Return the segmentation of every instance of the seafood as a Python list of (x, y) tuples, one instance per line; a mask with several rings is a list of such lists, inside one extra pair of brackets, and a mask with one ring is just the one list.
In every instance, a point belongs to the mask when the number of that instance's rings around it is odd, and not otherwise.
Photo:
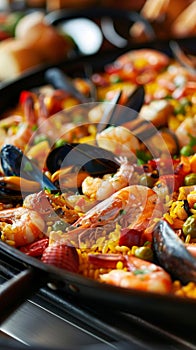
[(116, 155), (119, 156), (123, 156), (129, 158), (133, 158), (133, 155), (137, 152), (135, 151), (140, 149), (140, 145), (138, 139), (126, 128), (122, 126), (111, 126), (96, 135), (96, 139), (98, 146), (102, 148), (112, 152)]
[(119, 159), (120, 167), (118, 171), (114, 174), (109, 175), (109, 174), (103, 176), (103, 178), (94, 178), (90, 176), (87, 176), (82, 183), (82, 190), (83, 194), (93, 199), (97, 200), (101, 200), (105, 199), (122, 188), (127, 186), (131, 183), (131, 179), (133, 174), (134, 168), (132, 164), (130, 164), (126, 158), (120, 157)]
[(44, 220), (38, 212), (21, 207), (17, 207), (19, 208), (14, 208), (0, 211), (0, 224), (1, 240), (7, 243), (16, 247), (22, 246), (28, 243), (34, 242), (37, 239), (42, 237), (44, 232), (45, 224)]
[(89, 99), (78, 90), (71, 81), (71, 79), (66, 76), (64, 72), (57, 68), (50, 68), (52, 69), (48, 69), (45, 74), (46, 80), (51, 84), (58, 89), (65, 91), (73, 96), (79, 101), (82, 103), (89, 102)]
[(159, 262), (162, 267), (167, 271), (175, 278), (176, 278), (185, 284), (191, 281), (196, 283), (196, 260), (189, 252), (182, 241), (173, 230), (166, 221), (160, 220), (156, 225), (153, 231), (154, 251)]
[(25, 197), (23, 203), (23, 207), (27, 208), (30, 210), (34, 210), (40, 213), (45, 220), (49, 220), (53, 222), (63, 219), (64, 221), (64, 226), (74, 223), (79, 217), (77, 212), (73, 208), (63, 195), (56, 191), (53, 192), (45, 190), (47, 191), (39, 191), (41, 192), (31, 194)]
[(49, 154), (46, 161), (46, 165), (48, 169), (52, 174), (61, 168), (62, 169), (70, 165), (75, 166), (95, 176), (103, 175), (109, 173), (116, 171), (119, 167), (116, 161), (115, 156), (113, 153), (90, 144), (83, 143), (79, 144), (75, 143), (68, 143), (63, 146), (53, 149)]
[(169, 116), (173, 111), (173, 107), (170, 103), (170, 102), (164, 99), (161, 99), (150, 102), (148, 105), (144, 105), (142, 108), (139, 115), (151, 122), (157, 127), (164, 126), (162, 125), (167, 125), (167, 121)]
[(3, 119), (0, 123), (0, 134), (3, 134), (4, 136), (0, 142), (0, 148), (4, 145), (8, 143), (10, 143), (24, 150), (25, 146), (27, 145), (33, 134), (34, 119), (34, 115), (32, 118), (32, 98), (27, 98), (24, 107), (24, 112), (25, 116), (19, 115), (14, 115)]
[(136, 185), (132, 185), (121, 189), (112, 195), (108, 198), (101, 202), (91, 209), (83, 216), (76, 221), (73, 226), (85, 228), (101, 226), (105, 225), (109, 222), (118, 222), (124, 227), (134, 228), (140, 230), (145, 230), (152, 222), (154, 217), (161, 217), (163, 208), (162, 209), (162, 204), (159, 200), (157, 194), (151, 189), (144, 186)]
[(58, 185), (61, 189), (61, 190), (65, 189), (65, 190), (69, 188), (78, 190), (81, 187), (82, 183), (84, 180), (88, 175), (88, 173), (84, 171), (81, 171), (77, 172), (77, 169), (73, 169), (75, 168), (71, 166), (69, 167), (63, 168), (58, 170), (54, 173), (51, 176), (51, 180), (53, 183)]
[(37, 182), (28, 180), (24, 178), (17, 176), (3, 176), (5, 177), (0, 177), (0, 188), (8, 189), (11, 190), (20, 191), (21, 187), (26, 192), (35, 192), (39, 190), (40, 190), (40, 184)]
[(152, 263), (132, 256), (127, 257), (127, 271), (118, 269), (113, 269), (108, 273), (100, 275), (101, 281), (117, 286), (125, 288), (132, 288), (144, 291), (157, 292), (162, 294), (167, 293), (171, 291), (172, 281), (170, 275), (166, 272), (165, 272), (163, 268)]
[(168, 56), (163, 53), (157, 51), (152, 49), (140, 49), (138, 50), (134, 50), (119, 57), (114, 63), (114, 64), (123, 69), (126, 69), (128, 65), (133, 65), (138, 71), (141, 70), (148, 70), (150, 65), (150, 68), (156, 70), (154, 71), (158, 71), (161, 70), (168, 65), (169, 61), (169, 60)]
[(109, 126), (114, 125), (112, 126), (117, 126), (122, 125), (128, 122), (137, 118), (138, 113), (141, 109), (144, 102), (144, 98), (145, 94), (143, 86), (138, 86), (127, 98), (125, 97), (125, 101), (122, 100), (123, 91), (117, 92), (110, 103), (105, 102), (97, 106), (90, 110), (89, 115), (89, 120), (93, 122), (98, 122), (97, 131), (99, 133)]
[[(23, 177), (29, 180), (36, 181), (40, 184), (42, 188), (48, 188), (52, 190), (55, 190), (56, 188), (53, 184), (49, 179), (49, 178), (44, 175), (31, 160), (26, 157), (20, 149), (12, 145), (7, 144), (3, 147), (0, 154), (1, 164), (2, 167), (5, 175), (8, 176), (18, 176)], [(21, 191), (23, 191), (24, 190), (22, 186), (23, 183), (21, 181)]]
[[(0, 202), (6, 204), (10, 204), (14, 205), (18, 204), (22, 204), (22, 201), (25, 196), (32, 192), (40, 190), (40, 184), (34, 181), (31, 181), (21, 177), (17, 176), (1, 176), (0, 179)], [(10, 201), (10, 197), (11, 199), (11, 204)], [(22, 188), (22, 193), (21, 191)]]
[(179, 126), (175, 132), (177, 136), (181, 147), (186, 145), (189, 144), (190, 140), (190, 134), (192, 137), (196, 137), (196, 114), (193, 118), (189, 117), (186, 118)]
[(65, 245), (59, 244), (53, 244), (55, 245), (51, 245), (44, 250), (41, 260), (45, 263), (48, 264), (73, 272), (78, 272), (79, 266), (79, 257), (76, 249), (74, 246), (63, 244)]
[[(122, 230), (126, 227), (129, 235), (134, 235), (137, 230), (138, 239), (142, 244), (146, 241), (152, 241), (152, 229), (154, 225), (154, 219), (162, 216), (163, 207), (156, 193), (152, 190), (144, 186), (136, 185), (125, 187), (106, 199), (93, 206), (90, 210), (85, 213), (67, 229), (65, 233), (51, 232), (50, 237), (51, 243), (65, 243), (70, 242), (81, 248), (84, 246), (90, 248), (96, 241), (104, 235), (106, 238), (116, 227), (117, 224)], [(122, 236), (126, 234), (122, 231)], [(123, 241), (122, 237), (118, 237), (122, 240)]]
[[(104, 72), (93, 74), (92, 80), (96, 86), (98, 102), (94, 104), (86, 103), (70, 111), (67, 109), (80, 102), (61, 91), (47, 93), (47, 88), (35, 93), (25, 92), (18, 110), (14, 115), (0, 122), (1, 162), (2, 167), (0, 182), (0, 220), (1, 240), (14, 245), (26, 254), (37, 257), (44, 262), (100, 281), (122, 287), (150, 292), (175, 294), (175, 279), (184, 284), (191, 282), (196, 285), (195, 245), (196, 239), (196, 186), (195, 88), (195, 77), (183, 67), (160, 52), (147, 49), (128, 52), (106, 67)], [(30, 133), (18, 148), (11, 143), (18, 135), (21, 124), (22, 129), (28, 125)], [(19, 226), (28, 213), (29, 227), (23, 224), (23, 228), (15, 230), (16, 222)], [(8, 202), (9, 207), (19, 203), (22, 207), (5, 210)], [(52, 116), (52, 112), (59, 112), (57, 116)], [(33, 215), (37, 215), (37, 221), (33, 221)], [(34, 228), (40, 219), (41, 224)], [(89, 90), (83, 93), (88, 96)], [(38, 129), (34, 133), (32, 127)], [(11, 195), (11, 201), (6, 202)]]

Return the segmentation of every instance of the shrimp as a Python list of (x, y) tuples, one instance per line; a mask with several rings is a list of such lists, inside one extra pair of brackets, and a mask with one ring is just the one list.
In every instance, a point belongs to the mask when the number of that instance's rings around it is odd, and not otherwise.
[(115, 193), (111, 196), (93, 207), (70, 226), (66, 233), (60, 234), (56, 232), (51, 232), (50, 237), (50, 241), (53, 243), (59, 243), (74, 242), (79, 247), (91, 247), (96, 242), (98, 238), (103, 236), (107, 237), (112, 232), (119, 226), (122, 230), (123, 228), (134, 229), (140, 231), (144, 241), (152, 241), (152, 231), (154, 224), (154, 219), (162, 217), (163, 211), (163, 206), (159, 199), (157, 194), (151, 189), (147, 187), (138, 185), (133, 185), (122, 189)]
[(133, 175), (134, 167), (128, 162), (127, 158), (120, 157), (118, 160), (121, 164), (119, 169), (114, 175), (112, 174), (108, 174), (103, 176), (103, 178), (94, 178), (90, 176), (87, 176), (82, 183), (82, 190), (83, 194), (95, 200), (103, 200), (110, 196), (122, 188), (127, 186), (130, 183), (132, 175)]
[(158, 266), (150, 262), (131, 256), (127, 257), (127, 265), (128, 271), (116, 269), (112, 270), (108, 273), (100, 275), (101, 281), (117, 286), (125, 288), (131, 288), (140, 290), (145, 291), (163, 293), (161, 294), (167, 293), (171, 291), (172, 283), (171, 277), (165, 270)]
[(159, 127), (167, 124), (167, 121), (170, 115), (173, 111), (173, 108), (171, 104), (167, 100), (163, 99), (158, 99), (160, 100), (155, 100), (151, 102), (147, 105), (147, 104), (142, 107), (140, 112), (140, 116), (145, 119), (151, 122), (157, 127)]
[[(165, 90), (165, 94), (172, 93), (172, 97), (178, 99), (183, 96), (181, 96), (181, 94), (183, 90), (185, 95), (189, 94), (193, 94), (195, 90), (195, 76), (189, 72), (190, 71), (183, 67), (177, 62), (174, 63), (169, 65), (167, 69), (165, 71), (158, 75), (156, 81), (159, 86), (160, 89), (164, 88)], [(155, 98), (159, 98), (159, 91), (156, 91), (154, 96)]]
[(149, 70), (149, 67), (157, 71), (161, 70), (169, 64), (169, 60), (168, 56), (156, 50), (150, 49), (142, 49), (138, 50), (133, 50), (119, 57), (115, 62), (115, 64), (116, 64), (123, 68), (124, 66), (126, 70), (126, 65), (130, 64), (134, 65), (135, 68), (143, 71), (144, 69)]
[(0, 211), (0, 224), (1, 240), (7, 243), (16, 247), (22, 246), (33, 242), (37, 239), (42, 236), (45, 227), (45, 223), (43, 219), (40, 214), (35, 211), (27, 209), (28, 208), (18, 207), (19, 208), (14, 208)]
[(79, 216), (75, 209), (73, 209), (69, 202), (65, 199), (67, 198), (62, 195), (58, 195), (43, 191), (39, 191), (41, 192), (31, 194), (25, 197), (24, 201), (23, 202), (23, 207), (28, 208), (26, 209), (34, 210), (40, 213), (44, 219), (48, 220), (48, 219), (53, 221), (56, 220), (62, 219), (67, 223), (71, 224), (77, 220)]
[(109, 222), (113, 222), (113, 223), (118, 221), (122, 228), (125, 227), (134, 228), (140, 230), (145, 230), (154, 218), (162, 217), (163, 208), (163, 204), (159, 201), (158, 195), (151, 189), (147, 187), (139, 185), (131, 185), (123, 188), (106, 199), (96, 205), (91, 209), (83, 216), (76, 221), (73, 226), (87, 228), (101, 226), (108, 224)]
[(12, 134), (13, 136), (19, 124), (23, 121), (23, 117), (20, 115), (12, 115), (10, 116), (5, 118), (0, 121), (0, 147), (2, 147), (5, 143), (9, 143), (6, 141), (10, 139), (8, 138), (12, 138)]
[(180, 125), (176, 130), (175, 132), (179, 142), (181, 148), (182, 147), (186, 145), (189, 144), (190, 140), (190, 135), (194, 137), (196, 137), (196, 114), (193, 118), (189, 117), (186, 118)]
[(122, 126), (111, 126), (96, 135), (96, 139), (98, 146), (105, 149), (110, 151), (119, 156), (124, 156), (132, 159), (136, 152), (136, 150), (140, 149), (140, 145), (138, 139), (126, 128)]
[(24, 116), (20, 115), (13, 115), (3, 119), (0, 124), (0, 130), (1, 132), (1, 128), (4, 132), (4, 140), (1, 141), (1, 147), (6, 144), (11, 144), (23, 150), (24, 150), (26, 146), (30, 140), (33, 135), (33, 126), (35, 125), (36, 119), (33, 106), (33, 99), (29, 97), (26, 101), (24, 105)]
[(31, 138), (33, 134), (32, 130), (29, 126), (29, 124), (24, 122), (19, 125), (18, 128), (17, 132), (11, 136), (6, 137), (4, 144), (11, 144), (23, 150), (24, 150), (26, 145), (27, 145)]

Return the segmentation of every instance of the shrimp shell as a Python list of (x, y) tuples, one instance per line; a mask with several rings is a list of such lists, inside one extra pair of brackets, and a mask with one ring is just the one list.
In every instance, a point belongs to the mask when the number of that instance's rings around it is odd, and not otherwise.
[(45, 223), (44, 221), (38, 212), (21, 207), (17, 207), (19, 208), (14, 208), (0, 211), (0, 223), (1, 239), (7, 243), (13, 245), (17, 247), (25, 245), (33, 242), (37, 239), (42, 236), (45, 227)]
[(111, 126), (101, 132), (97, 134), (96, 139), (97, 143), (100, 147), (112, 152), (118, 156), (118, 155), (123, 156), (129, 158), (133, 158), (135, 154), (136, 150), (140, 149), (140, 145), (138, 139), (126, 128), (122, 126)]
[(144, 186), (137, 185), (128, 186), (123, 188), (108, 198), (101, 202), (91, 209), (83, 216), (77, 220), (74, 224), (75, 227), (81, 226), (85, 228), (107, 225), (110, 222), (118, 221), (124, 227), (134, 228), (142, 230), (146, 229), (149, 224), (152, 223), (153, 218), (161, 217), (163, 209), (163, 205), (159, 200), (158, 195), (151, 189)]
[(110, 271), (109, 273), (100, 275), (101, 281), (117, 286), (125, 288), (131, 288), (146, 291), (162, 293), (162, 294), (170, 292), (172, 285), (172, 281), (170, 275), (165, 271), (161, 267), (149, 262), (132, 256), (128, 256), (127, 261), (128, 271), (115, 269)]
[(103, 200), (107, 198), (116, 192), (124, 187), (128, 186), (131, 181), (132, 176), (134, 171), (134, 168), (132, 164), (130, 164), (126, 158), (120, 157), (120, 158), (116, 160), (121, 164), (119, 169), (118, 170), (115, 174), (108, 174), (103, 176), (103, 178), (99, 178), (99, 177), (94, 178), (90, 176), (87, 176), (82, 183), (82, 190), (83, 194), (87, 196), (91, 199), (99, 200)]

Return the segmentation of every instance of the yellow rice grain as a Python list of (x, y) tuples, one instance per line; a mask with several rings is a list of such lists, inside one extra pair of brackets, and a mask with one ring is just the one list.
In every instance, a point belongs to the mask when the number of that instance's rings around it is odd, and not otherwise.
[(116, 269), (122, 270), (124, 266), (122, 261), (119, 261), (116, 265)]
[(188, 234), (185, 239), (185, 243), (189, 243), (191, 239), (191, 235), (189, 234)]
[(173, 224), (173, 220), (170, 215), (169, 213), (166, 213), (163, 215), (165, 219), (168, 223), (172, 225)]
[(132, 246), (131, 250), (131, 254), (134, 255), (135, 255), (135, 252), (137, 248), (138, 250), (138, 246)]
[(121, 246), (117, 245), (116, 247), (116, 251), (118, 252), (125, 253), (123, 254), (127, 253), (128, 250), (129, 252), (129, 248), (126, 246)]
[(102, 249), (102, 253), (105, 254), (108, 252), (108, 246), (109, 245), (105, 244)]
[(192, 282), (187, 283), (185, 286), (182, 286), (180, 282), (181, 281), (174, 281), (173, 283), (172, 290), (172, 294), (176, 295), (176, 296), (192, 298), (196, 298), (196, 283)]
[[(15, 242), (12, 240), (5, 240), (6, 243), (11, 246), (15, 246)], [(2, 240), (3, 240), (3, 239), (2, 238)]]

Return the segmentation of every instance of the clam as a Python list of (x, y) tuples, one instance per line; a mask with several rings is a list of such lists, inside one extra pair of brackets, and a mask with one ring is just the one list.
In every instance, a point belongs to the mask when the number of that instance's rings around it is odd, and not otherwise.
[(177, 235), (165, 220), (160, 220), (156, 225), (153, 231), (153, 244), (155, 256), (159, 263), (164, 269), (170, 273), (172, 277), (179, 280), (184, 284), (191, 282), (196, 282), (196, 260), (189, 252), (186, 248), (183, 242)]
[(79, 257), (76, 248), (73, 246), (65, 244), (54, 244), (49, 246), (44, 250), (44, 251), (41, 259), (44, 263), (55, 266), (59, 268), (67, 270), (73, 272), (78, 272), (79, 266)]

